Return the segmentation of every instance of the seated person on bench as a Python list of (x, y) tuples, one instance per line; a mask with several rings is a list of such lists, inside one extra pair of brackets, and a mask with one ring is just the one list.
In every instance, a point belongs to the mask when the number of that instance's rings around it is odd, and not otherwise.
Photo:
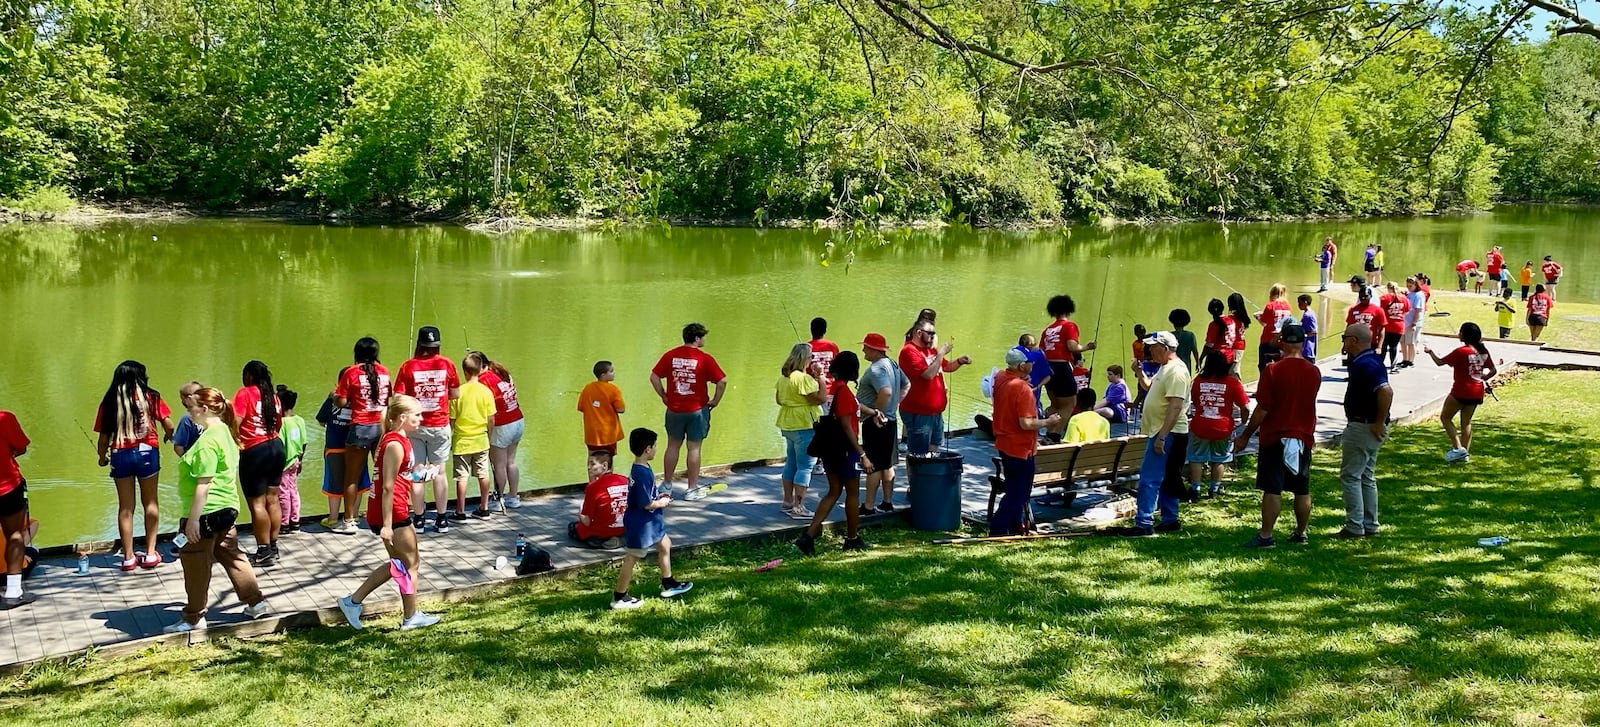
[(1078, 413), (1069, 420), (1064, 441), (1068, 443), (1081, 443), (1105, 440), (1110, 438), (1110, 421), (1095, 410), (1096, 392), (1091, 388), (1080, 388), (1077, 394), (1076, 408)]

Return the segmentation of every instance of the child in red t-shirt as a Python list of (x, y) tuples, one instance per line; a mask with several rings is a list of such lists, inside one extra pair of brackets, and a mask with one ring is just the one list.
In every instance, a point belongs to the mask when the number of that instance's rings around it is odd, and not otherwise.
[[(1221, 483), (1224, 465), (1233, 462), (1232, 447), (1233, 432), (1237, 422), (1247, 419), (1249, 411), (1249, 396), (1239, 378), (1231, 374), (1229, 365), (1221, 350), (1209, 350), (1202, 356), (1202, 371), (1193, 380), (1191, 394), (1194, 410), (1189, 425), (1189, 439), (1187, 457), (1192, 492), (1196, 495), (1205, 469), (1209, 467), (1209, 495), (1214, 497), (1222, 492)], [(1236, 421), (1234, 412), (1236, 408), (1241, 415)]]
[(588, 466), (590, 481), (585, 490), (578, 520), (569, 523), (568, 536), (590, 548), (616, 549), (622, 546), (621, 538), (624, 533), (624, 515), (627, 509), (629, 482), (628, 478), (611, 471), (611, 458), (602, 452), (590, 455)]
[[(1476, 323), (1468, 322), (1461, 325), (1459, 336), (1462, 345), (1441, 358), (1425, 344), (1423, 350), (1440, 366), (1448, 365), (1454, 368), (1453, 385), (1441, 411), (1441, 422), (1452, 447), (1445, 455), (1446, 462), (1468, 462), (1472, 432), (1472, 419), (1476, 409), (1483, 401), (1487, 391), (1487, 382), (1497, 375), (1498, 369), (1482, 340), (1482, 331)], [(1453, 421), (1459, 412), (1460, 418), (1459, 430)]]

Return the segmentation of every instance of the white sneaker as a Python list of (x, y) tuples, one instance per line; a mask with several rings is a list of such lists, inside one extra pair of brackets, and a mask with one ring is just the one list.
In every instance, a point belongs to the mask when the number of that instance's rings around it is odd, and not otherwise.
[(355, 520), (341, 520), (330, 529), (333, 532), (339, 534), (355, 534), (358, 530)]
[(207, 624), (206, 619), (202, 617), (195, 624), (190, 624), (180, 619), (180, 621), (162, 628), (164, 633), (185, 633), (197, 630), (203, 630), (207, 628)]
[(688, 501), (697, 501), (705, 499), (708, 495), (707, 488), (703, 486), (688, 490), (685, 495), (685, 499)]
[(521, 507), (523, 504), (519, 496), (506, 496), (502, 502), (504, 508), (516, 509)]
[(243, 611), (246, 616), (251, 619), (258, 619), (267, 614), (269, 610), (268, 603), (264, 600), (252, 605), (246, 605)]
[(441, 618), (439, 616), (427, 614), (419, 610), (409, 618), (405, 619), (400, 628), (402, 630), (410, 630), (424, 628), (434, 625), (440, 622)]
[(792, 519), (809, 521), (814, 517), (814, 513), (800, 504), (790, 511), (789, 515)]
[(337, 604), (340, 610), (346, 619), (347, 623), (357, 630), (362, 629), (361, 616), (364, 609), (364, 605), (353, 602), (348, 595), (338, 599)]
[(614, 599), (609, 606), (613, 610), (629, 610), (641, 607), (643, 603), (642, 599), (631, 595), (627, 595), (620, 599)]
[(1466, 459), (1468, 451), (1463, 448), (1458, 447), (1448, 450), (1443, 457), (1446, 462), (1457, 462)]

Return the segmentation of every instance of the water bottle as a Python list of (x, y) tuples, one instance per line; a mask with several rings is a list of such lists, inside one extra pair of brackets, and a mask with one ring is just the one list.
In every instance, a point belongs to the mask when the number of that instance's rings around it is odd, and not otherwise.
[(523, 557), (526, 547), (526, 540), (524, 535), (519, 533), (515, 542), (515, 553), (518, 558)]
[(88, 553), (79, 553), (77, 561), (77, 565), (76, 574), (81, 576), (89, 574), (89, 557)]

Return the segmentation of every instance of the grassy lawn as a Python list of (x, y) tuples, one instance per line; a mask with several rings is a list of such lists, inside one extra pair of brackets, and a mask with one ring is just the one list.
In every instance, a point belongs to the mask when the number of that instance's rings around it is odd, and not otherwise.
[[(1600, 348), (1600, 305), (1556, 300), (1553, 320), (1541, 335), (1541, 340), (1558, 347), (1592, 350)], [(1488, 337), (1492, 337), (1498, 334), (1498, 321), (1493, 309), (1493, 299), (1485, 295), (1465, 294), (1435, 286), (1433, 302), (1435, 310), (1449, 312), (1451, 316), (1430, 318), (1424, 330), (1432, 332), (1454, 332), (1465, 320), (1477, 323)], [(1529, 334), (1526, 324), (1525, 303), (1519, 299), (1519, 293), (1514, 291), (1511, 304), (1516, 311), (1512, 333), (1512, 339), (1529, 340)]]
[[(830, 535), (820, 557), (804, 559), (787, 546), (727, 546), (679, 563), (679, 577), (698, 584), (681, 603), (650, 599), (640, 611), (606, 612), (612, 570), (523, 586), (499, 598), (443, 607), (444, 623), (428, 631), (397, 633), (392, 615), (362, 633), (336, 628), (33, 669), (2, 690), (0, 722), (20, 724), (447, 724), (1002, 724), (1585, 724), (1600, 720), (1600, 539), (1596, 533), (1600, 374), (1538, 372), (1500, 390), (1503, 402), (1483, 409), (1472, 464), (1445, 466), (1445, 440), (1436, 423), (1399, 430), (1380, 458), (1383, 536), (1350, 543), (1326, 537), (1342, 519), (1333, 453), (1318, 454), (1312, 544), (1260, 552), (1241, 550), (1255, 522), (1257, 500), (1241, 482), (1224, 499), (1188, 510), (1182, 534), (1130, 541), (1084, 538), (1009, 545), (934, 547), (925, 535), (898, 528), (869, 532), (875, 550), (845, 558)], [(1510, 546), (1482, 550), (1474, 542), (1483, 535), (1508, 535)], [(773, 556), (787, 561), (771, 574), (750, 571)]]

